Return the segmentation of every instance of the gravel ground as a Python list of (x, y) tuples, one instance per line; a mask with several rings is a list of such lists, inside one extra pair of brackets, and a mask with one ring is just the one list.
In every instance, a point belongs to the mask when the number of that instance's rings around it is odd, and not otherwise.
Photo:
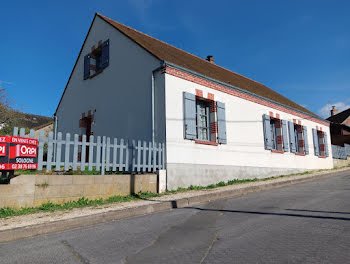
[[(302, 179), (311, 177), (315, 175), (320, 175), (329, 173), (329, 170), (324, 172), (318, 172), (310, 174), (295, 176), (285, 177), (271, 180), (238, 184), (213, 189), (194, 191), (187, 191), (169, 195), (165, 195), (161, 197), (155, 197), (150, 200), (139, 200), (128, 202), (107, 204), (102, 206), (79, 208), (68, 210), (49, 212), (45, 212), (41, 213), (3, 218), (0, 219), (0, 231), (21, 227), (45, 223), (61, 220), (90, 215), (95, 214), (104, 213), (109, 211), (122, 210), (127, 208), (131, 208), (154, 203), (158, 203), (164, 201), (170, 201), (183, 198), (187, 198), (203, 194), (219, 192), (227, 190), (236, 190), (254, 186), (258, 186), (273, 182), (283, 182), (292, 179)], [(336, 171), (341, 171), (348, 170), (348, 168), (344, 168)]]

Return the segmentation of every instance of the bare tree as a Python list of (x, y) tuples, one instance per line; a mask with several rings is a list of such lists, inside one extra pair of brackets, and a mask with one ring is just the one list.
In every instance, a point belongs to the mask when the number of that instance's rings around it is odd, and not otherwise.
[(10, 121), (12, 114), (12, 113), (8, 96), (6, 92), (5, 88), (1, 87), (1, 82), (0, 85), (0, 124), (6, 124)]

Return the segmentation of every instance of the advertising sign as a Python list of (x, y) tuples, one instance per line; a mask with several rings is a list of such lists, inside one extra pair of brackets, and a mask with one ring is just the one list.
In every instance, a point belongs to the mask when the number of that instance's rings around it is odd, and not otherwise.
[(10, 170), (33, 169), (37, 169), (37, 152), (38, 140), (34, 139), (20, 137), (10, 136), (0, 136), (0, 170)]

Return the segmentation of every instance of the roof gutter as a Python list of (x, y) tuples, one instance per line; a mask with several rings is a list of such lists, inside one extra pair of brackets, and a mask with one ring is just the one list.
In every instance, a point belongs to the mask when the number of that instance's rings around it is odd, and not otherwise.
[(311, 114), (292, 107), (281, 103), (262, 96), (256, 94), (242, 89), (232, 85), (226, 83), (201, 74), (180, 66), (164, 60), (164, 64), (174, 68), (185, 72), (199, 77), (210, 81), (227, 87), (231, 89), (239, 91), (239, 92), (244, 93), (257, 98), (276, 104), (289, 109), (303, 114), (317, 119), (324, 122), (329, 123), (331, 122), (329, 121), (321, 118), (315, 115), (311, 115)]

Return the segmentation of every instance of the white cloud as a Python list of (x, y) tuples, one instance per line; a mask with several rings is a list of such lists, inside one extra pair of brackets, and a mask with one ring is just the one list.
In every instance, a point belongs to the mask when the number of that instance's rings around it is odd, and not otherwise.
[(332, 107), (332, 106), (336, 106), (339, 112), (340, 112), (349, 108), (350, 108), (350, 104), (346, 102), (350, 100), (346, 100), (345, 102), (339, 102), (331, 104), (327, 104), (318, 110), (319, 115), (325, 118), (328, 118), (330, 115), (330, 111)]

